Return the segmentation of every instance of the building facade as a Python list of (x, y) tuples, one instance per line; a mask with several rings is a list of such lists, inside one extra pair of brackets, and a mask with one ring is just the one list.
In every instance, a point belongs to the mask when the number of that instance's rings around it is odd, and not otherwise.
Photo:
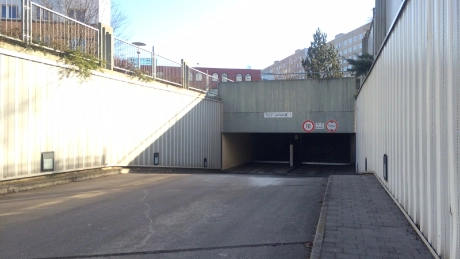
[(200, 75), (197, 71), (207, 74), (212, 76), (212, 82), (226, 82), (229, 80), (236, 82), (261, 81), (261, 70), (249, 69), (222, 68), (199, 67), (195, 67), (189, 71), (189, 81), (194, 81), (199, 80)]
[(280, 80), (301, 79), (305, 79), (305, 72), (302, 66), (301, 61), (307, 57), (308, 47), (303, 49), (299, 49), (295, 51), (295, 53), (281, 60), (276, 61), (270, 66), (262, 70), (262, 80)]
[(368, 23), (356, 29), (345, 34), (343, 33), (336, 35), (334, 40), (328, 42), (333, 45), (337, 51), (339, 58), (340, 67), (342, 72), (344, 72), (344, 76), (351, 76), (351, 74), (346, 72), (352, 66), (347, 63), (346, 59), (357, 59), (357, 57), (363, 54), (363, 40), (366, 34), (370, 27), (371, 23)]

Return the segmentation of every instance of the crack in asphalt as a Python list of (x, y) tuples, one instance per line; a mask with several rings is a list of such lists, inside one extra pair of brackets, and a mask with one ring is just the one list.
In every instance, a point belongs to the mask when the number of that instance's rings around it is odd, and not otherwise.
[(309, 244), (312, 241), (306, 241), (302, 242), (298, 242), (276, 243), (254, 244), (243, 245), (225, 246), (194, 248), (175, 249), (165, 250), (142, 251), (138, 252), (116, 253), (106, 254), (84, 255), (69, 256), (49, 257), (45, 257), (33, 258), (36, 259), (76, 259), (78, 258), (83, 259), (87, 258), (108, 257), (119, 257), (123, 256), (144, 255), (164, 254), (179, 253), (187, 252), (208, 251), (223, 249), (253, 248), (262, 247), (294, 246), (301, 245), (307, 248), (310, 248)]
[(144, 246), (147, 242), (153, 235), (155, 232), (152, 225), (153, 223), (153, 221), (150, 216), (151, 206), (145, 201), (148, 194), (147, 189), (146, 189), (142, 192), (144, 192), (144, 197), (140, 200), (147, 208), (147, 209), (144, 214), (145, 214), (146, 218), (150, 221), (148, 229), (149, 231), (145, 238), (139, 244), (135, 246), (133, 250), (137, 249), (140, 247)]

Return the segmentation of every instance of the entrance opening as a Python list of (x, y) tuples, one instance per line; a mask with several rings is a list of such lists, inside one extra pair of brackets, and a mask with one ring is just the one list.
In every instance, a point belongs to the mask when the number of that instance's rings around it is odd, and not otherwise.
[(351, 134), (302, 134), (302, 163), (351, 163)]

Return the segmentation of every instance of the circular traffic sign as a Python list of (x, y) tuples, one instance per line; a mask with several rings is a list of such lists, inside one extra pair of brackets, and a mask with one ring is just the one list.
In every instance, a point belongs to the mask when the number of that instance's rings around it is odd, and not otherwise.
[(302, 127), (304, 131), (309, 133), (314, 131), (315, 129), (315, 125), (313, 121), (311, 120), (307, 120), (303, 122)]
[(329, 132), (333, 133), (337, 131), (338, 129), (338, 122), (334, 120), (330, 120), (326, 122), (326, 130)]

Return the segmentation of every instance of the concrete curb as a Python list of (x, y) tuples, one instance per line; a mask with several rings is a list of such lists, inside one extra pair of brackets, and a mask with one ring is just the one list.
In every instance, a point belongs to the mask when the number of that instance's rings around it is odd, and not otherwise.
[(34, 189), (43, 188), (51, 186), (64, 184), (96, 178), (118, 174), (120, 173), (120, 169), (111, 169), (107, 170), (92, 170), (80, 172), (72, 172), (55, 175), (39, 176), (31, 178), (1, 182), (0, 185), (0, 195), (4, 194), (21, 192)]
[(326, 223), (326, 218), (327, 214), (330, 191), (331, 180), (332, 176), (330, 176), (329, 178), (328, 176), (328, 181), (325, 192), (323, 200), (322, 206), (318, 223), (314, 240), (312, 250), (310, 257), (310, 259), (318, 259), (320, 258), (322, 245)]

